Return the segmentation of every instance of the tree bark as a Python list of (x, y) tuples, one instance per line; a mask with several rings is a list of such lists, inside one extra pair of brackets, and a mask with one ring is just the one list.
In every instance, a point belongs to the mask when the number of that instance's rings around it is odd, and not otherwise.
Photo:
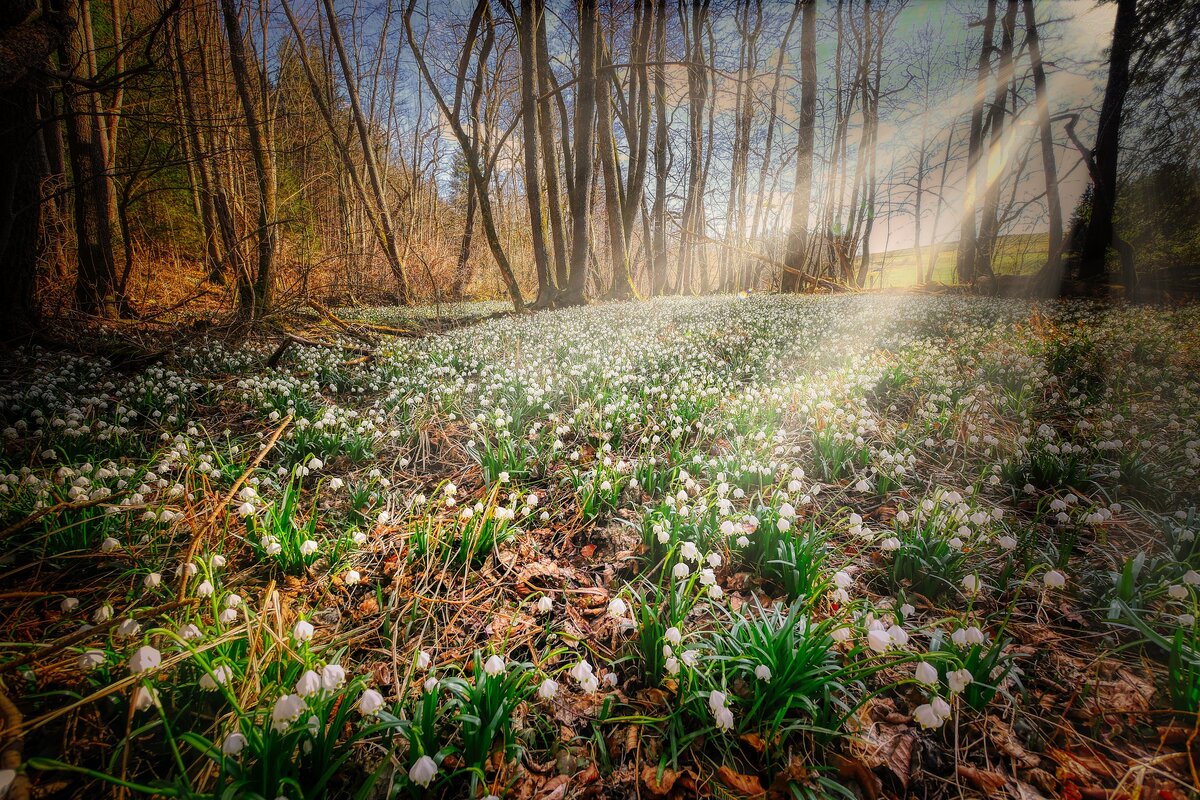
[(1023, 0), (1026, 34), (1034, 80), (1036, 107), (1047, 201), (1049, 241), (1046, 269), (1056, 275), (1060, 272), (1063, 247), (1063, 220), (1052, 129), (1050, 119), (1045, 70), (1042, 59), (1033, 0)]
[(782, 291), (798, 291), (801, 287), (800, 276), (804, 271), (807, 250), (816, 116), (816, 17), (817, 13), (815, 0), (798, 0), (798, 5), (804, 7), (801, 25), (801, 104), (798, 125), (798, 145), (791, 222), (785, 264), (792, 270), (781, 277), (780, 287)]
[(576, 89), (574, 139), (574, 184), (569, 198), (572, 227), (570, 273), (567, 288), (560, 300), (565, 305), (585, 304), (590, 242), (590, 191), (592, 182), (594, 122), (596, 108), (598, 7), (595, 0), (581, 0), (579, 7), (580, 31), (580, 65)]
[(230, 67), (245, 119), (258, 189), (257, 207), (258, 217), (257, 245), (258, 253), (258, 266), (252, 282), (243, 280), (239, 282), (239, 309), (243, 316), (252, 319), (260, 317), (270, 309), (276, 241), (276, 189), (274, 160), (267, 139), (267, 127), (260, 120), (239, 16), (233, 0), (220, 0), (230, 55)]
[[(1110, 53), (1108, 76), (1093, 155), (1095, 167), (1094, 191), (1090, 215), (1079, 257), (1081, 279), (1092, 283), (1104, 280), (1106, 255), (1114, 240), (1113, 215), (1116, 201), (1117, 177), (1121, 127), (1125, 100), (1130, 84), (1130, 59), (1135, 46), (1138, 17), (1136, 0), (1118, 0)], [(1123, 278), (1128, 292), (1136, 284), (1136, 275), (1131, 268), (1125, 266)]]
[(983, 155), (982, 177), (985, 185), (984, 206), (979, 230), (976, 261), (974, 271), (977, 276), (993, 277), (992, 257), (999, 231), (998, 224), (998, 212), (1001, 183), (999, 171), (1005, 165), (1000, 163), (1004, 148), (1004, 132), (1007, 109), (1007, 97), (1013, 73), (1013, 53), (1017, 0), (1007, 0), (1001, 28), (1001, 44), (995, 79), (995, 89), (989, 115), (990, 141), (988, 151)]
[(959, 282), (971, 282), (975, 279), (977, 248), (975, 212), (976, 206), (976, 190), (982, 146), (984, 107), (996, 16), (996, 0), (988, 0), (986, 13), (983, 23), (982, 43), (977, 66), (974, 100), (971, 113), (967, 165), (964, 183), (964, 205), (960, 231), (956, 268)]
[(542, 203), (542, 189), (539, 165), (539, 113), (536, 66), (537, 28), (543, 24), (541, 0), (521, 0), (519, 25), (521, 72), (521, 101), (523, 132), (523, 147), (526, 202), (530, 218), (532, 246), (538, 282), (538, 292), (534, 308), (548, 308), (555, 299)]

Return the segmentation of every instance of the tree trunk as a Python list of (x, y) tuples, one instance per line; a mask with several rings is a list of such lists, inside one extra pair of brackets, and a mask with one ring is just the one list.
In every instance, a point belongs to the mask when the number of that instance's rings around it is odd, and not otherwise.
[(260, 317), (270, 308), (276, 240), (276, 189), (274, 161), (267, 139), (266, 126), (260, 122), (238, 11), (233, 0), (220, 0), (230, 54), (230, 67), (245, 119), (258, 187), (257, 209), (258, 213), (258, 266), (252, 282), (239, 281), (239, 308), (243, 316), (252, 319)]
[(555, 136), (550, 94), (552, 90), (544, 13), (544, 0), (535, 0), (538, 22), (535, 35), (538, 103), (538, 124), (544, 171), (544, 180), (554, 259), (554, 279), (552, 283), (559, 289), (566, 287), (568, 280), (567, 232), (563, 217), (558, 159), (554, 144)]
[(666, 75), (666, 0), (654, 0), (655, 69), (654, 73), (655, 141), (653, 150), (655, 183), (655, 195), (651, 213), (653, 225), (651, 255), (651, 295), (661, 294), (666, 287), (667, 279), (666, 224), (666, 192), (668, 135)]
[(573, 151), (575, 168), (574, 183), (569, 199), (572, 222), (572, 235), (569, 282), (561, 301), (566, 306), (586, 303), (585, 291), (589, 260), (590, 236), (590, 191), (592, 182), (594, 125), (596, 106), (598, 9), (596, 0), (581, 0), (579, 7), (580, 29), (580, 66), (577, 84)]
[(979, 230), (975, 271), (976, 276), (992, 277), (993, 273), (992, 258), (999, 232), (998, 225), (998, 212), (1001, 184), (1000, 168), (1005, 165), (1000, 163), (1004, 148), (1005, 117), (1007, 113), (1007, 96), (1012, 77), (1017, 0), (1007, 0), (1005, 13), (1002, 20), (1001, 43), (995, 79), (995, 89), (989, 115), (990, 141), (988, 152), (983, 156), (982, 175), (985, 185), (984, 206)]
[[(1091, 212), (1080, 253), (1080, 278), (1086, 281), (1101, 282), (1105, 275), (1105, 261), (1108, 249), (1114, 242), (1113, 216), (1116, 200), (1120, 132), (1125, 100), (1130, 84), (1130, 59), (1136, 43), (1137, 15), (1136, 0), (1118, 0), (1110, 53), (1108, 78), (1100, 115), (1096, 143), (1093, 152), (1095, 175)], [(1127, 292), (1136, 284), (1136, 274), (1128, 265), (1123, 269)]]
[(1060, 272), (1063, 247), (1063, 220), (1052, 131), (1050, 119), (1045, 70), (1042, 59), (1033, 0), (1023, 0), (1026, 31), (1035, 88), (1036, 106), (1047, 200), (1049, 236), (1049, 252), (1045, 269), (1057, 276)]
[(990, 72), (990, 61), (996, 16), (996, 0), (988, 0), (986, 13), (983, 23), (982, 43), (977, 66), (974, 100), (971, 112), (967, 167), (964, 184), (964, 205), (960, 231), (956, 268), (958, 280), (965, 283), (975, 279), (977, 246), (975, 220), (977, 175), (981, 158), (983, 131), (983, 119), (987, 80)]
[(808, 232), (816, 116), (816, 20), (817, 12), (815, 0), (798, 0), (803, 7), (803, 17), (801, 25), (801, 104), (798, 125), (798, 144), (792, 213), (785, 264), (792, 271), (783, 273), (780, 284), (781, 291), (797, 291), (801, 288), (800, 277), (804, 270), (808, 244)]
[(533, 307), (540, 308), (549, 307), (554, 299), (554, 295), (542, 202), (542, 190), (539, 166), (539, 112), (536, 67), (537, 28), (542, 25), (542, 2), (538, 0), (522, 0), (519, 23), (521, 72), (521, 99), (525, 188), (526, 201), (530, 218), (532, 246), (538, 282), (538, 293)]

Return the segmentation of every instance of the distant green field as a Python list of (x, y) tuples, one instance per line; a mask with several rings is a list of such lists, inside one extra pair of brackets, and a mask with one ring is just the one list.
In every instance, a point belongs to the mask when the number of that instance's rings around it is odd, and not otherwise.
[[(1044, 264), (1048, 253), (1048, 233), (1043, 233), (1007, 235), (998, 239), (993, 261), (993, 270), (998, 275), (1014, 275), (1035, 273)], [(916, 252), (912, 247), (873, 255), (867, 283), (869, 287), (904, 287), (918, 283), (916, 267)], [(935, 283), (950, 284), (955, 282), (954, 268), (958, 242), (947, 242), (939, 246), (933, 277)], [(928, 247), (921, 254), (928, 259)]]

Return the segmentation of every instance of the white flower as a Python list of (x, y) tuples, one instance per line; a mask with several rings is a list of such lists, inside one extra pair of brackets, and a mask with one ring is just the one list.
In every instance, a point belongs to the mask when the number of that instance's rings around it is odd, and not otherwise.
[(422, 670), (428, 669), (432, 663), (432, 659), (429, 653), (423, 650), (418, 652), (416, 660), (416, 668)]
[(143, 582), (143, 586), (147, 589), (155, 589), (161, 582), (162, 577), (160, 573), (155, 572), (151, 572), (144, 577)]
[(426, 692), (433, 692), (439, 687), (439, 681), (435, 677), (431, 676), (424, 681), (423, 687)]
[(100, 548), (102, 553), (109, 553), (114, 551), (120, 547), (120, 542), (116, 539), (112, 537), (107, 537), (102, 542)]
[(316, 471), (320, 470), (324, 467), (324, 463), (318, 458), (314, 457), (308, 461), (306, 466), (309, 470)]
[(504, 659), (494, 654), (487, 659), (484, 665), (484, 672), (489, 676), (496, 676), (504, 672), (505, 668), (505, 663)]
[(686, 579), (690, 573), (690, 569), (687, 563), (681, 561), (675, 564), (672, 570), (673, 576), (677, 579)]
[(313, 540), (306, 540), (299, 546), (299, 551), (302, 556), (307, 557), (313, 555), (320, 548), (317, 542)]
[(772, 672), (769, 666), (761, 664), (755, 667), (754, 673), (756, 678), (764, 682), (770, 682), (772, 678)]
[(255, 512), (255, 506), (250, 502), (244, 502), (238, 506), (237, 510), (238, 516), (247, 517), (253, 515)]
[(1188, 596), (1187, 588), (1182, 584), (1174, 584), (1168, 587), (1168, 593), (1170, 597), (1176, 600), (1183, 600)]
[(428, 787), (440, 769), (434, 760), (426, 755), (422, 755), (414, 764), (409, 771), (409, 779), (415, 783), (423, 787)]
[(710, 567), (714, 569), (719, 568), (723, 562), (723, 557), (719, 552), (713, 551), (706, 556), (706, 560)]
[(679, 646), (682, 639), (682, 635), (680, 631), (677, 627), (673, 626), (667, 629), (664, 634), (664, 638), (671, 644), (675, 646)]
[(218, 620), (223, 624), (232, 624), (237, 621), (239, 614), (238, 610), (235, 608), (226, 608), (219, 613)]
[(1066, 583), (1066, 578), (1064, 574), (1057, 570), (1049, 570), (1044, 576), (1043, 580), (1046, 587), (1052, 589), (1062, 588)]
[(1183, 577), (1183, 581), (1186, 585), (1195, 586), (1200, 585), (1200, 572), (1193, 570), (1188, 570)]
[(947, 679), (951, 693), (956, 694), (961, 693), (967, 686), (973, 682), (973, 677), (969, 670), (964, 668), (952, 671), (947, 674)]
[(110, 604), (106, 603), (102, 605), (93, 613), (92, 618), (93, 623), (97, 624), (101, 624), (110, 620), (113, 614), (113, 608)]
[(884, 539), (880, 543), (880, 549), (885, 552), (892, 552), (899, 549), (901, 546), (901, 540), (897, 537), (889, 537)]
[(914, 720), (922, 727), (928, 729), (933, 729), (941, 727), (945, 722), (945, 718), (936, 712), (931, 704), (923, 704), (914, 709), (912, 715)]
[(715, 713), (726, 705), (727, 697), (724, 693), (718, 690), (711, 690), (708, 700), (708, 704), (711, 710)]
[(246, 737), (241, 732), (232, 732), (226, 736), (221, 746), (222, 753), (226, 755), (237, 755), (243, 750), (247, 743)]
[(298, 642), (306, 642), (312, 639), (315, 631), (311, 623), (302, 619), (297, 621), (293, 629), (293, 638)]
[(599, 687), (599, 682), (590, 664), (584, 659), (571, 668), (569, 672), (570, 676), (578, 682), (582, 691), (588, 694), (594, 693)]
[(725, 731), (732, 729), (734, 722), (732, 711), (728, 707), (723, 707), (714, 713), (715, 724), (718, 730)]
[(879, 653), (884, 653), (892, 646), (892, 638), (886, 630), (878, 629), (873, 629), (868, 631), (867, 636), (868, 644), (871, 649)]
[(834, 576), (834, 582), (837, 587), (841, 589), (848, 589), (853, 583), (853, 579), (846, 571), (837, 571)]
[(182, 626), (181, 626), (178, 632), (180, 637), (185, 640), (200, 639), (203, 635), (199, 627), (192, 623), (188, 623)]
[(355, 570), (349, 570), (344, 574), (343, 580), (346, 585), (357, 585), (361, 580), (361, 576), (359, 572)]
[(966, 593), (971, 594), (978, 593), (981, 587), (981, 583), (977, 575), (969, 574), (964, 576), (961, 582), (963, 588)]
[(620, 597), (612, 599), (608, 606), (609, 613), (615, 616), (624, 616), (627, 610), (627, 605)]
[(316, 694), (322, 689), (322, 684), (320, 676), (314, 670), (306, 670), (298, 680), (295, 687), (295, 691), (298, 696), (305, 698)]
[(145, 645), (135, 651), (129, 662), (129, 669), (132, 674), (139, 674), (157, 668), (161, 662), (161, 653), (155, 648), (149, 645)]
[(236, 594), (228, 594), (224, 600), (224, 604), (226, 607), (231, 609), (239, 607), (242, 603), (242, 599), (240, 595)]
[(935, 696), (931, 701), (931, 704), (935, 713), (939, 714), (944, 719), (949, 717), (952, 712), (951, 708), (947, 702), (940, 697)]
[(137, 711), (144, 711), (158, 703), (158, 694), (156, 690), (139, 685), (135, 690), (132, 697), (132, 704)]
[(79, 605), (79, 599), (72, 597), (65, 597), (60, 604), (60, 610), (64, 613), (70, 613), (77, 609)]
[(543, 595), (538, 599), (536, 606), (538, 613), (550, 613), (553, 608), (553, 599), (548, 595)]
[(373, 689), (365, 689), (361, 695), (357, 703), (357, 707), (360, 712), (365, 715), (373, 715), (378, 713), (384, 706), (384, 698), (379, 692)]
[(899, 625), (893, 625), (886, 631), (893, 645), (899, 647), (903, 647), (908, 643), (909, 636), (905, 630)]
[(104, 663), (106, 656), (103, 650), (93, 649), (87, 651), (80, 655), (77, 661), (78, 667), (83, 670), (90, 670), (100, 666)]
[(678, 659), (674, 657), (669, 657), (664, 661), (664, 666), (668, 674), (673, 675), (678, 675), (680, 668), (680, 663)]
[(539, 685), (538, 692), (539, 697), (547, 700), (552, 699), (556, 696), (558, 689), (558, 683), (551, 678), (547, 678)]
[(344, 485), (344, 481), (338, 477), (334, 477), (328, 482), (329, 487), (333, 490), (337, 490), (341, 489)]
[(709, 587), (709, 594), (712, 599), (719, 600), (723, 597), (724, 591), (719, 584), (714, 583), (713, 585)]
[(285, 694), (276, 701), (271, 714), (273, 728), (278, 731), (284, 731), (296, 720), (305, 709), (305, 703), (301, 698), (295, 695)]
[(1019, 542), (1014, 537), (1007, 535), (1003, 535), (997, 539), (997, 543), (1005, 550), (1010, 551), (1016, 548)]
[(116, 634), (119, 638), (134, 638), (140, 631), (140, 624), (133, 619), (127, 618), (121, 622), (117, 629)]
[(684, 541), (680, 547), (680, 556), (687, 561), (696, 562), (700, 560), (700, 553), (698, 547), (692, 541)]
[(939, 678), (937, 669), (931, 663), (922, 661), (918, 663), (915, 669), (915, 679), (919, 682), (928, 685), (937, 685)]
[(196, 592), (199, 597), (208, 597), (212, 595), (214, 591), (213, 585), (210, 581), (206, 580), (197, 586)]
[(215, 691), (219, 686), (227, 683), (233, 676), (232, 668), (228, 665), (222, 664), (213, 668), (211, 675), (207, 672), (203, 674), (199, 680), (199, 686), (206, 691)]

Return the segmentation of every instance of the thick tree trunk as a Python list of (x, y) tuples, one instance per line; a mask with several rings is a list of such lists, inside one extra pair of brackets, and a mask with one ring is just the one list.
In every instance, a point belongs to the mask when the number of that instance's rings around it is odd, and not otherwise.
[[(1137, 0), (1118, 0), (1109, 60), (1108, 78), (1100, 115), (1096, 143), (1093, 153), (1095, 168), (1094, 190), (1091, 212), (1080, 253), (1080, 277), (1085, 281), (1098, 282), (1104, 279), (1106, 255), (1114, 240), (1113, 217), (1116, 199), (1120, 134), (1125, 100), (1130, 84), (1130, 59), (1136, 43), (1137, 15)], [(1126, 290), (1133, 289), (1137, 276), (1130, 267), (1131, 259), (1123, 259)]]
[(569, 282), (560, 301), (567, 306), (586, 303), (585, 292), (589, 261), (590, 237), (590, 192), (592, 183), (594, 124), (596, 105), (598, 8), (595, 0), (581, 0), (579, 8), (580, 26), (580, 66), (577, 84), (573, 151), (575, 165), (574, 184), (569, 198), (572, 223), (572, 235)]
[(1046, 75), (1042, 59), (1033, 0), (1023, 0), (1025, 25), (1035, 88), (1036, 107), (1047, 201), (1049, 240), (1049, 252), (1045, 269), (1056, 275), (1060, 273), (1063, 248), (1063, 218), (1049, 109), (1049, 100), (1046, 87)]
[(1001, 44), (995, 79), (995, 87), (989, 116), (990, 142), (988, 151), (983, 158), (983, 176), (985, 187), (983, 212), (979, 230), (975, 271), (976, 276), (989, 277), (993, 275), (992, 258), (999, 232), (998, 225), (998, 213), (1001, 183), (999, 172), (1004, 148), (1005, 117), (1007, 113), (1007, 97), (1012, 78), (1017, 0), (1007, 0), (1001, 28)]
[[(620, 176), (614, 139), (614, 125), (612, 111), (611, 68), (603, 70), (597, 78), (597, 147), (604, 185), (605, 219), (608, 237), (612, 282), (606, 297), (610, 299), (623, 299), (631, 295), (631, 288), (628, 264), (628, 245), (622, 220)], [(604, 50), (602, 41), (599, 49)]]
[(975, 213), (976, 209), (976, 189), (982, 149), (984, 107), (996, 16), (996, 0), (988, 0), (986, 13), (983, 23), (982, 43), (977, 66), (974, 100), (971, 111), (967, 166), (964, 183), (963, 213), (960, 228), (956, 270), (959, 282), (971, 282), (975, 278), (977, 249)]
[(6, 154), (0, 161), (0, 278), (5, 288), (0, 294), (0, 342), (10, 342), (35, 330), (39, 318), (34, 296), (41, 217), (41, 181), (43, 177), (38, 148), (39, 130), (39, 96), (45, 92), (45, 80), (35, 68), (46, 65), (51, 53), (64, 42), (70, 32), (71, 22), (65, 15), (48, 15), (26, 18), (31, 9), (17, 6), (0, 13), (0, 118), (0, 153)]
[(537, 28), (542, 25), (542, 3), (537, 0), (521, 0), (520, 20), (521, 96), (525, 189), (526, 201), (530, 218), (532, 246), (538, 282), (538, 293), (533, 307), (542, 308), (550, 306), (554, 299), (554, 291), (542, 203), (542, 190), (539, 165), (539, 114), (536, 67)]
[(260, 121), (238, 12), (233, 0), (220, 0), (230, 54), (230, 67), (245, 119), (258, 188), (257, 207), (258, 225), (257, 238), (258, 260), (257, 269), (252, 281), (239, 280), (239, 308), (242, 315), (251, 319), (260, 317), (270, 309), (276, 241), (276, 187), (274, 162), (267, 137), (267, 126)]
[(550, 94), (552, 90), (544, 13), (544, 0), (535, 0), (538, 22), (535, 34), (538, 102), (538, 126), (542, 155), (547, 206), (554, 260), (554, 278), (552, 282), (559, 291), (568, 284), (567, 231), (563, 216), (560, 179), (557, 154), (555, 150), (555, 134)]
[(651, 214), (653, 223), (651, 253), (651, 295), (662, 294), (667, 284), (666, 221), (666, 195), (668, 131), (666, 76), (666, 0), (654, 0), (655, 69), (654, 73), (655, 141), (653, 151), (655, 183), (655, 194)]
[(798, 125), (798, 145), (791, 221), (785, 263), (790, 270), (781, 277), (781, 291), (798, 291), (801, 287), (800, 276), (804, 271), (807, 250), (813, 165), (816, 112), (816, 0), (798, 0), (803, 7), (803, 17), (801, 25), (801, 104)]

